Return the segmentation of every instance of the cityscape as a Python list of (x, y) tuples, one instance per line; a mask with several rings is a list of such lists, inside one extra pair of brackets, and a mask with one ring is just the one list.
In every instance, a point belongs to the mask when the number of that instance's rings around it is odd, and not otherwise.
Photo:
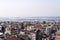
[(60, 17), (37, 17), (25, 18), (21, 18), (18, 17), (14, 18), (0, 18), (0, 40), (60, 40)]
[(60, 40), (60, 0), (0, 0), (0, 40)]

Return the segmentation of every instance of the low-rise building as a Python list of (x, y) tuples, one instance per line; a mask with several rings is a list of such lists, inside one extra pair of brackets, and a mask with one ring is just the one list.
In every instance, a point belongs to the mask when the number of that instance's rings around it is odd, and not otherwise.
[(59, 31), (57, 32), (56, 33), (56, 38), (54, 39), (59, 40), (60, 40), (60, 31)]

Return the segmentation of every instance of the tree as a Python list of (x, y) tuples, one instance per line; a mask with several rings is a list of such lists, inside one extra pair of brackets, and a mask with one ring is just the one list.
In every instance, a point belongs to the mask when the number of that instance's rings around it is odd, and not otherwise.
[(21, 23), (21, 29), (24, 29), (24, 23)]
[(46, 24), (46, 21), (43, 21), (43, 24)]

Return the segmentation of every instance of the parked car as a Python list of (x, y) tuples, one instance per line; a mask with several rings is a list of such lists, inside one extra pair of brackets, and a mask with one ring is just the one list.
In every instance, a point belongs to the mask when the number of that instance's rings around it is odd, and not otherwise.
[(0, 38), (4, 38), (4, 35), (1, 31), (0, 34)]

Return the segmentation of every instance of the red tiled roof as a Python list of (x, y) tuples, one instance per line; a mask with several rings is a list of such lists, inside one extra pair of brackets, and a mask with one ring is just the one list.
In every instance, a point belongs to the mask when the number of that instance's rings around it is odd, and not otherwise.
[(34, 28), (42, 29), (43, 27), (40, 25), (36, 25), (38, 26), (34, 26)]

